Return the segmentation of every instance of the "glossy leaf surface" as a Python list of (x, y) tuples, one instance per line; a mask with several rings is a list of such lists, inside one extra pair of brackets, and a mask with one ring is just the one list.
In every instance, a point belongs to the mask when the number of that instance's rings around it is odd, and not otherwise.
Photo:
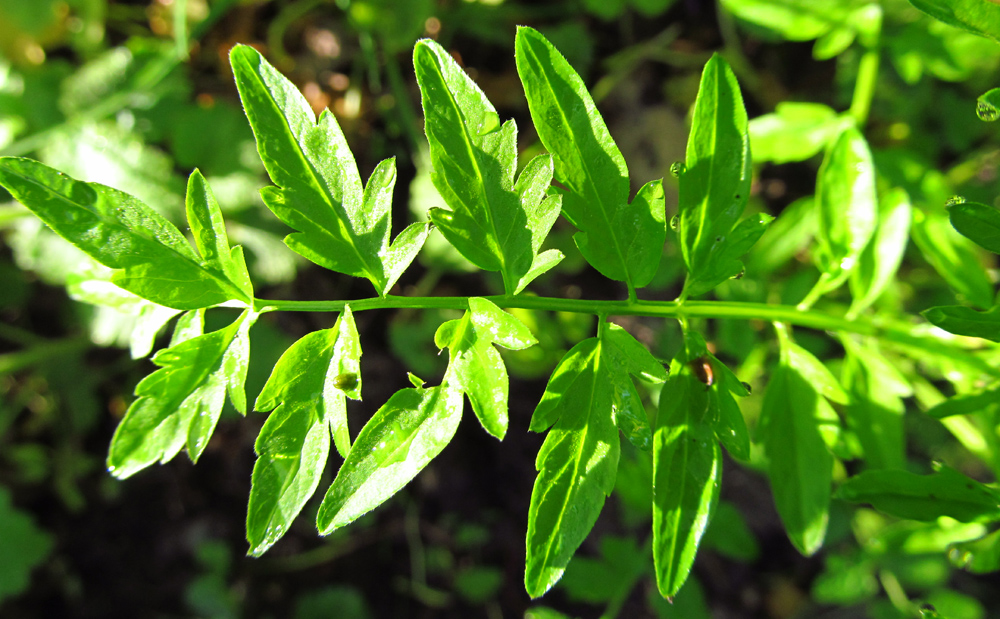
[(112, 279), (113, 283), (145, 299), (176, 309), (195, 309), (235, 300), (248, 304), (252, 302), (252, 292), (240, 248), (229, 249), (217, 205), (200, 174), (195, 171), (189, 185), (189, 212), (192, 228), (211, 230), (198, 241), (200, 258), (177, 228), (144, 203), (129, 195), (106, 186), (74, 180), (40, 163), (27, 159), (0, 157), (0, 184), (58, 234), (102, 264), (117, 270)]
[(246, 412), (244, 385), (249, 355), (248, 331), (255, 318), (251, 312), (244, 312), (239, 319), (224, 329), (201, 335), (201, 318), (197, 314), (192, 328), (184, 332), (184, 339), (157, 353), (152, 361), (161, 368), (141, 381), (135, 389), (136, 399), (129, 408), (113, 437), (107, 461), (108, 470), (118, 478), (125, 478), (158, 461), (167, 462), (186, 446), (191, 459), (196, 462), (206, 446), (221, 413), (227, 391), (231, 402), (242, 415)]
[(973, 202), (963, 202), (947, 206), (949, 219), (956, 230), (985, 249), (994, 253), (1000, 254), (1000, 211), (993, 207)]
[(362, 429), (320, 506), (317, 516), (318, 530), (324, 535), (349, 524), (387, 500), (411, 480), (447, 446), (457, 430), (462, 411), (462, 392), (446, 385), (428, 388), (409, 388), (398, 391), (381, 407)]
[(504, 363), (493, 344), (514, 350), (521, 350), (534, 345), (537, 341), (528, 328), (515, 317), (505, 312), (488, 300), (480, 298), (469, 298), (469, 309), (463, 317), (442, 324), (435, 335), (435, 341), (439, 348), (449, 348), (450, 360), (446, 381), (455, 388), (460, 389), (469, 399), (476, 415), (486, 431), (500, 440), (504, 437), (508, 424), (508, 376)]
[(435, 208), (429, 214), (431, 220), (450, 242), (467, 258), (482, 269), (501, 272), (507, 294), (517, 294), (535, 277), (554, 266), (563, 258), (558, 250), (537, 253), (560, 211), (560, 197), (545, 194), (553, 175), (552, 156), (540, 156), (528, 164), (516, 182), (517, 137), (516, 124), (512, 119), (500, 126), (496, 109), (454, 59), (436, 41), (422, 40), (414, 48), (414, 66), (420, 87), (432, 165), (432, 179), (450, 210)]
[(922, 11), (941, 21), (950, 25), (1000, 42), (1000, 6), (990, 0), (909, 0), (912, 4)]
[(838, 116), (832, 108), (823, 104), (796, 102), (783, 102), (776, 105), (775, 112), (757, 117), (749, 121), (748, 127), (753, 160), (758, 163), (768, 162), (781, 163), (806, 160), (823, 151), (827, 144), (841, 132), (846, 122), (851, 122)]
[(263, 189), (261, 193), (265, 203), (280, 220), (298, 231), (286, 237), (285, 243), (294, 251), (325, 268), (370, 280), (380, 296), (386, 295), (420, 249), (428, 232), (427, 224), (411, 224), (389, 245), (392, 192), (396, 177), (394, 159), (380, 162), (363, 188), (354, 157), (335, 118), (327, 109), (317, 119), (305, 98), (291, 82), (277, 71), (254, 48), (237, 44), (230, 53), (230, 60), (243, 105), (255, 135), (259, 154), (272, 180), (278, 186)]
[(867, 471), (850, 478), (839, 487), (836, 493), (837, 497), (854, 503), (867, 503), (879, 510), (894, 516), (911, 520), (932, 521), (942, 516), (948, 516), (962, 522), (1000, 519), (1000, 495), (994, 490), (950, 468), (944, 467), (930, 475), (921, 475), (899, 470), (879, 470)]
[(737, 275), (743, 267), (738, 258), (748, 250), (764, 231), (771, 218), (766, 216), (744, 222), (733, 229), (742, 213), (749, 198), (751, 175), (751, 161), (746, 113), (739, 87), (731, 68), (719, 55), (713, 55), (704, 68), (693, 114), (692, 128), (688, 139), (685, 168), (679, 179), (679, 225), (678, 232), (682, 253), (689, 272), (684, 290), (690, 295), (702, 294), (727, 278)]
[(527, 27), (519, 27), (515, 41), (517, 69), (524, 88), (533, 122), (543, 144), (554, 158), (556, 179), (570, 191), (563, 194), (562, 213), (579, 231), (573, 239), (588, 262), (608, 278), (627, 282), (630, 288), (642, 287), (650, 282), (658, 267), (666, 232), (663, 189), (661, 180), (651, 181), (641, 188), (633, 201), (629, 203), (629, 176), (625, 162), (581, 78), (560, 53), (539, 32)]

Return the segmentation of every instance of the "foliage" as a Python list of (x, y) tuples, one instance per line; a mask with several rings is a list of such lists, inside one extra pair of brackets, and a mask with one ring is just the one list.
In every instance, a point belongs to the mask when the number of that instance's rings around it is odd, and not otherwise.
[[(516, 69), (539, 146), (519, 162), (518, 131), (441, 41), (419, 40), (411, 56), (425, 120), (424, 186), (437, 192), (426, 218), (391, 236), (396, 160), (382, 159), (365, 181), (334, 112), (315, 113), (313, 103), (255, 47), (232, 47), (229, 60), (259, 163), (213, 154), (183, 182), (136, 138), (136, 157), (121, 157), (95, 178), (63, 147), (83, 150), (114, 113), (147, 114), (174, 95), (171, 78), (186, 50), (184, 29), (176, 30), (177, 48), (137, 43), (98, 56), (68, 80), (60, 112), (72, 120), (56, 141), (36, 145), (41, 162), (20, 156), (36, 148), (13, 140), (30, 123), (27, 111), (0, 118), (0, 145), (17, 147), (0, 159), (0, 186), (63, 240), (48, 261), (37, 259), (53, 236), (12, 205), (12, 242), (22, 262), (83, 301), (130, 320), (110, 333), (140, 357), (151, 352), (158, 333), (176, 318), (169, 343), (150, 358), (158, 368), (138, 383), (107, 452), (107, 471), (122, 480), (186, 451), (192, 463), (201, 459), (227, 406), (246, 416), (251, 350), (265, 316), (286, 310), (337, 313), (336, 323), (286, 346), (252, 405), (268, 415), (257, 435), (246, 526), (249, 555), (262, 556), (305, 514), (330, 538), (398, 494), (446, 448), (457, 434), (466, 402), (490, 439), (505, 440), (509, 427), (510, 375), (549, 373), (528, 429), (543, 436), (526, 521), (524, 589), (535, 600), (560, 583), (570, 598), (605, 604), (613, 616), (651, 569), (658, 596), (647, 604), (661, 616), (708, 616), (695, 565), (700, 547), (743, 562), (760, 552), (739, 513), (721, 495), (725, 457), (766, 476), (788, 540), (805, 557), (830, 549), (811, 593), (819, 604), (866, 605), (873, 616), (979, 616), (978, 601), (945, 587), (950, 568), (986, 574), (1000, 569), (1000, 494), (993, 480), (1000, 470), (997, 436), (1000, 324), (992, 254), (1000, 253), (1000, 216), (989, 203), (996, 187), (966, 182), (971, 200), (956, 194), (981, 160), (941, 175), (931, 167), (944, 148), (933, 140), (899, 148), (893, 123), (881, 134), (867, 123), (873, 112), (901, 125), (930, 122), (877, 97), (880, 58), (886, 54), (897, 69), (892, 88), (915, 88), (924, 73), (959, 82), (979, 68), (961, 50), (1000, 40), (1000, 9), (988, 1), (836, 2), (722, 0), (723, 15), (764, 39), (812, 42), (816, 60), (837, 58), (851, 78), (843, 114), (827, 103), (776, 101), (773, 112), (749, 119), (744, 91), (766, 100), (741, 55), (731, 50), (704, 58), (684, 158), (670, 167), (674, 179), (636, 179), (583, 77), (542, 31), (519, 26), (513, 44)], [(449, 351), (446, 359), (409, 350), (411, 386), (392, 393), (359, 430), (349, 427), (348, 400), (358, 401), (373, 377), (362, 373), (362, 339), (354, 315), (388, 308), (424, 314), (389, 335)], [(261, 285), (290, 279), (301, 260), (374, 285), (374, 297), (310, 301), (260, 298)], [(423, 296), (399, 285), (417, 257), (499, 274), (493, 295)], [(413, 3), (396, 22), (384, 2), (355, 2), (348, 13), (355, 28), (393, 52), (405, 49), (430, 3)], [(754, 184), (768, 165), (817, 163), (815, 188), (772, 216)], [(620, 301), (543, 295), (547, 281), (586, 266), (623, 287)], [(604, 535), (598, 557), (574, 559), (616, 493), (636, 534), (645, 528), (648, 543)], [(48, 537), (2, 504), (11, 527), (25, 529), (26, 550), (0, 594), (19, 590), (29, 569), (48, 553)], [(225, 587), (228, 559), (207, 559), (210, 572), (189, 591), (191, 607), (234, 609)], [(454, 589), (470, 603), (489, 603), (501, 585), (493, 567), (453, 569)], [(255, 222), (248, 190), (262, 169), (274, 184), (259, 190), (262, 204), (293, 232)], [(1000, 118), (1000, 91), (994, 88), (968, 107), (985, 122)], [(632, 327), (637, 316), (659, 319), (667, 345), (659, 345)], [(37, 347), (33, 357), (10, 358), (7, 372), (58, 356), (63, 349)], [(585, 3), (602, 20), (623, 13), (626, 3)], [(949, 452), (921, 434), (921, 423), (954, 437)], [(413, 592), (432, 606), (440, 596), (414, 575)], [(655, 14), (672, 3), (631, 1), (632, 9)], [(946, 144), (953, 155), (976, 140), (972, 133)], [(919, 26), (936, 42), (923, 50), (912, 39)], [(198, 150), (179, 147), (175, 158), (194, 164)], [(568, 313), (597, 317), (597, 326), (569, 322)], [(176, 126), (190, 129), (192, 109), (180, 108)], [(232, 123), (236, 109), (219, 107), (218, 124)], [(343, 459), (332, 482), (325, 474), (331, 456)], [(231, 321), (206, 331), (206, 314)], [(858, 546), (828, 548), (852, 534)], [(741, 376), (766, 387), (761, 398)], [(538, 606), (533, 616), (555, 616), (556, 611)], [(667, 195), (676, 186), (676, 216)]]

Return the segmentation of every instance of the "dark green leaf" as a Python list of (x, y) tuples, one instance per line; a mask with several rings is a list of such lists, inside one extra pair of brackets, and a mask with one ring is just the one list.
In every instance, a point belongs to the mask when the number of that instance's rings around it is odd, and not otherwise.
[(927, 320), (938, 327), (953, 334), (987, 339), (994, 342), (1000, 342), (1000, 304), (986, 311), (980, 312), (965, 306), (945, 306), (929, 308), (922, 313)]
[(601, 555), (600, 559), (577, 557), (571, 562), (560, 584), (570, 598), (594, 604), (607, 603), (616, 599), (625, 599), (638, 581), (648, 570), (648, 552), (637, 547), (635, 540), (607, 535), (601, 539), (600, 548)]
[(982, 308), (987, 308), (993, 305), (993, 285), (984, 267), (977, 257), (972, 243), (956, 231), (943, 214), (926, 212), (915, 210), (913, 214), (911, 237), (927, 260), (939, 274), (959, 296), (960, 300)]
[(737, 258), (748, 250), (763, 232), (770, 217), (736, 227), (742, 232), (733, 230), (749, 198), (751, 175), (751, 161), (746, 113), (739, 87), (731, 68), (719, 55), (713, 55), (704, 68), (694, 109), (691, 132), (688, 139), (685, 168), (679, 179), (679, 224), (678, 233), (683, 256), (689, 272), (684, 291), (691, 295), (706, 291), (725, 279), (737, 274), (743, 267)]
[(1000, 42), (1000, 6), (990, 0), (910, 0), (911, 4), (935, 18), (950, 25)]
[(50, 534), (36, 526), (29, 515), (15, 508), (11, 503), (10, 491), (0, 485), (0, 530), (4, 531), (0, 539), (0, 556), (5, 557), (0, 564), (0, 602), (9, 597), (21, 593), (28, 587), (31, 570), (45, 559), (52, 549), (53, 540)]
[(857, 267), (853, 272), (849, 281), (853, 299), (850, 310), (852, 315), (858, 314), (876, 301), (892, 280), (901, 264), (908, 240), (912, 211), (908, 195), (901, 189), (897, 188), (883, 195), (879, 203), (879, 220), (874, 237), (861, 253)]
[(842, 484), (835, 493), (838, 498), (855, 503), (866, 503), (881, 511), (900, 518), (923, 521), (933, 521), (942, 516), (948, 516), (960, 522), (972, 522), (984, 519), (995, 520), (1000, 518), (1000, 497), (996, 491), (948, 467), (944, 467), (930, 475), (921, 475), (899, 470), (871, 470), (852, 477)]
[(744, 417), (733, 395), (743, 397), (750, 394), (744, 385), (728, 367), (709, 353), (710, 362), (716, 379), (709, 390), (709, 411), (714, 424), (715, 435), (732, 457), (746, 462), (750, 457), (750, 440)]
[(368, 278), (381, 296), (385, 296), (419, 250), (428, 232), (427, 224), (411, 224), (389, 245), (391, 194), (396, 177), (394, 160), (385, 160), (378, 165), (363, 189), (354, 157), (333, 115), (325, 110), (317, 119), (305, 98), (293, 84), (267, 63), (257, 51), (247, 45), (236, 45), (229, 55), (242, 102), (257, 140), (258, 152), (272, 180), (278, 186), (262, 189), (263, 200), (279, 219), (298, 231), (286, 237), (285, 242), (293, 250), (319, 265), (349, 275)]
[(720, 500), (702, 541), (703, 546), (714, 550), (724, 556), (734, 560), (749, 563), (755, 561), (760, 554), (760, 548), (755, 536), (748, 526), (742, 514), (732, 503)]
[(1000, 571), (1000, 531), (995, 531), (976, 540), (956, 543), (950, 547), (948, 555), (953, 565), (970, 572), (979, 574)]
[(848, 353), (844, 365), (844, 380), (850, 394), (850, 402), (847, 408), (847, 416), (849, 424), (856, 434), (864, 451), (866, 464), (872, 468), (903, 468), (905, 461), (905, 444), (903, 418), (905, 407), (902, 398), (912, 395), (912, 389), (906, 380), (874, 347), (857, 344), (845, 336), (842, 340)]
[(500, 126), (496, 110), (482, 92), (448, 53), (433, 40), (422, 40), (414, 48), (414, 65), (421, 92), (432, 165), (432, 180), (451, 210), (431, 209), (430, 218), (449, 241), (467, 258), (482, 269), (502, 272), (507, 294), (517, 294), (533, 279), (562, 259), (561, 252), (537, 254), (541, 246), (560, 211), (560, 197), (545, 195), (553, 174), (552, 156), (540, 156), (530, 162), (515, 183), (517, 151), (515, 122), (511, 120)]
[[(58, 234), (102, 264), (118, 271), (111, 280), (119, 286), (153, 302), (178, 309), (195, 309), (235, 300), (250, 304), (253, 294), (248, 295), (249, 283), (239, 272), (242, 254), (237, 247), (232, 253), (233, 264), (224, 271), (219, 260), (209, 257), (199, 258), (178, 229), (149, 207), (131, 196), (102, 185), (77, 181), (31, 159), (0, 157), (0, 183)], [(210, 194), (203, 182), (193, 186), (196, 213), (213, 207), (207, 200)], [(228, 248), (228, 243), (223, 236), (217, 243)]]
[(874, 234), (878, 221), (879, 210), (876, 198), (874, 168), (869, 148), (864, 138), (856, 128), (848, 127), (840, 135), (827, 152), (819, 171), (816, 186), (816, 202), (819, 217), (817, 234), (819, 267), (823, 275), (822, 284), (824, 290), (832, 290), (841, 284), (857, 266), (863, 250)]
[(524, 324), (489, 301), (481, 298), (469, 298), (469, 311), (462, 318), (443, 323), (435, 335), (435, 341), (439, 348), (449, 348), (450, 360), (445, 382), (465, 393), (482, 425), (489, 433), (499, 439), (504, 438), (508, 423), (508, 378), (505, 366), (493, 344), (520, 351), (538, 342)]
[(762, 163), (766, 162), (783, 163), (806, 160), (822, 151), (832, 139), (836, 137), (850, 120), (839, 116), (832, 108), (822, 104), (797, 102), (782, 102), (777, 105), (774, 113), (762, 115), (750, 121), (748, 127), (754, 163)]
[(628, 284), (630, 289), (647, 285), (656, 273), (666, 233), (663, 190), (661, 180), (651, 181), (641, 188), (632, 203), (628, 202), (629, 178), (625, 161), (608, 130), (581, 78), (560, 53), (539, 32), (527, 27), (519, 27), (515, 43), (517, 67), (527, 98), (533, 122), (543, 144), (554, 157), (556, 179), (570, 191), (563, 195), (562, 212), (579, 231), (574, 238), (586, 260), (605, 276)]
[(534, 485), (529, 511), (525, 579), (526, 590), (533, 599), (541, 596), (558, 581), (576, 550), (592, 528), (607, 496), (613, 491), (620, 450), (618, 434), (614, 418), (612, 389), (602, 372), (601, 343), (598, 338), (589, 338), (576, 345), (566, 354), (552, 373), (544, 394), (532, 417), (530, 430), (540, 432), (552, 426), (536, 458), (536, 468), (539, 472)]
[(836, 382), (816, 359), (790, 342), (782, 341), (782, 358), (769, 383), (762, 406), (760, 428), (769, 462), (769, 475), (776, 505), (789, 537), (798, 550), (807, 556), (816, 552), (822, 544), (827, 526), (833, 463), (825, 435), (838, 430), (837, 416), (821, 393), (844, 394), (833, 388)]
[(985, 249), (994, 253), (1000, 253), (1000, 212), (995, 208), (983, 204), (972, 202), (962, 202), (947, 207), (950, 220), (955, 229), (963, 235)]
[(664, 386), (654, 432), (653, 454), (654, 462), (653, 503), (653, 553), (658, 588), (661, 595), (668, 598), (674, 596), (688, 578), (699, 545), (717, 503), (722, 470), (722, 457), (709, 414), (709, 390), (693, 369), (693, 365), (705, 357), (695, 357), (690, 350), (681, 352), (672, 365), (670, 376)]
[(352, 522), (390, 498), (413, 478), (446, 447), (454, 435), (461, 417), (463, 392), (445, 385), (429, 388), (409, 388), (398, 391), (382, 406), (362, 429), (323, 501), (317, 515), (317, 526), (323, 536)]
[(196, 461), (206, 446), (221, 413), (227, 391), (230, 399), (240, 413), (245, 414), (246, 406), (244, 386), (249, 354), (248, 330), (257, 316), (246, 310), (231, 326), (200, 336), (200, 313), (191, 314), (196, 320), (196, 335), (189, 330), (184, 331), (185, 339), (157, 353), (152, 361), (162, 368), (140, 381), (135, 390), (136, 399), (129, 408), (113, 437), (107, 460), (108, 470), (118, 478), (126, 478), (157, 461), (164, 463), (170, 460), (186, 445), (191, 461)]

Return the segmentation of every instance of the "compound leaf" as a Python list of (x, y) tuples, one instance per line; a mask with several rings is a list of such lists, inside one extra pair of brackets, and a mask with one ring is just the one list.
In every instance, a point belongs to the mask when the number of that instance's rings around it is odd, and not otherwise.
[(389, 246), (391, 196), (396, 177), (394, 160), (385, 160), (378, 165), (363, 189), (355, 160), (333, 115), (327, 109), (317, 119), (304, 96), (254, 49), (245, 45), (236, 45), (229, 54), (240, 96), (255, 136), (260, 157), (276, 187), (265, 188), (261, 193), (265, 203), (280, 220), (298, 231), (286, 237), (285, 242), (292, 250), (321, 266), (335, 271), (370, 280), (380, 296), (385, 296), (422, 246), (429, 229), (427, 224), (411, 224)]
[(317, 515), (317, 525), (322, 536), (347, 525), (384, 502), (397, 492), (445, 448), (456, 432), (462, 411), (462, 392), (446, 384), (430, 388), (409, 388), (398, 391), (382, 406), (362, 429), (323, 501)]
[(493, 344), (514, 350), (524, 349), (538, 343), (529, 329), (515, 317), (505, 312), (489, 301), (481, 298), (469, 298), (469, 311), (462, 318), (443, 323), (435, 335), (435, 341), (439, 348), (449, 348), (450, 360), (445, 382), (465, 393), (482, 425), (489, 433), (499, 439), (504, 438), (508, 423), (508, 377), (503, 361)]
[(168, 462), (186, 445), (191, 460), (196, 462), (206, 446), (221, 413), (227, 391), (230, 399), (240, 413), (245, 414), (246, 406), (244, 386), (249, 356), (249, 329), (257, 316), (248, 310), (227, 328), (201, 335), (201, 312), (190, 313), (193, 323), (182, 317), (186, 328), (177, 327), (184, 339), (157, 353), (151, 360), (161, 368), (143, 379), (135, 389), (136, 399), (129, 408), (113, 437), (107, 461), (108, 471), (119, 478), (126, 478), (157, 461)]
[(667, 372), (659, 361), (649, 353), (647, 349), (623, 328), (613, 323), (605, 323), (600, 335), (601, 341), (602, 367), (606, 372), (612, 391), (615, 420), (621, 433), (637, 448), (647, 451), (652, 447), (652, 436), (648, 416), (631, 376), (639, 377), (645, 381), (655, 383), (663, 383), (667, 378)]
[(600, 338), (590, 338), (577, 344), (563, 358), (552, 373), (544, 394), (532, 417), (530, 430), (539, 432), (551, 427), (536, 459), (536, 468), (539, 472), (534, 485), (529, 511), (525, 579), (526, 590), (533, 599), (541, 596), (558, 581), (576, 550), (594, 525), (606, 498), (613, 490), (620, 451), (620, 446), (613, 411), (613, 394), (604, 374)]
[[(118, 271), (112, 276), (113, 283), (147, 300), (176, 309), (196, 309), (236, 300), (248, 305), (252, 303), (252, 292), (240, 248), (229, 249), (217, 206), (200, 173), (193, 174), (189, 190), (189, 212), (192, 228), (209, 225), (198, 244), (203, 256), (198, 256), (178, 229), (147, 205), (132, 196), (103, 185), (78, 181), (40, 163), (24, 158), (2, 157), (0, 161), (0, 184), (58, 234), (102, 264)], [(225, 248), (225, 256), (215, 253)]]
[(944, 515), (962, 522), (1000, 519), (1000, 497), (996, 491), (946, 466), (931, 475), (921, 475), (901, 470), (870, 470), (850, 478), (837, 489), (836, 497), (855, 503), (866, 503), (885, 513), (901, 518), (923, 521), (933, 521)]
[(626, 282), (631, 289), (648, 285), (657, 271), (666, 233), (662, 180), (651, 181), (641, 188), (632, 203), (628, 203), (629, 177), (625, 162), (581, 78), (566, 60), (544, 36), (529, 27), (519, 27), (515, 41), (517, 69), (524, 88), (533, 122), (543, 144), (554, 158), (556, 179), (569, 190), (563, 194), (562, 213), (579, 231), (574, 237), (576, 244), (588, 262), (608, 278)]
[(484, 270), (501, 271), (508, 295), (518, 293), (535, 277), (559, 262), (562, 253), (539, 256), (538, 251), (559, 213), (561, 197), (545, 195), (554, 173), (551, 155), (534, 158), (514, 184), (517, 152), (515, 121), (511, 120), (500, 126), (496, 110), (482, 92), (448, 53), (433, 40), (422, 40), (415, 45), (413, 59), (421, 94), (432, 165), (432, 181), (451, 210), (435, 208), (429, 212), (430, 218), (446, 238), (469, 260)]

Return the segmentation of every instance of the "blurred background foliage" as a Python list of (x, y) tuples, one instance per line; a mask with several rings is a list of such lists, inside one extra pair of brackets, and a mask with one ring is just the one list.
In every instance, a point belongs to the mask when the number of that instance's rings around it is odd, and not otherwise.
[[(718, 288), (717, 299), (794, 303), (814, 284), (818, 273), (807, 265), (815, 220), (809, 207), (820, 151), (842, 123), (864, 55), (874, 49), (881, 68), (867, 129), (883, 185), (905, 188), (918, 212), (900, 277), (878, 301), (879, 310), (909, 313), (950, 302), (991, 307), (997, 271), (987, 256), (952, 230), (941, 207), (952, 194), (993, 205), (999, 192), (996, 129), (974, 115), (975, 97), (996, 84), (1000, 46), (934, 21), (903, 0), (825, 2), (740, 0), (425, 0), (0, 0), (0, 154), (32, 156), (77, 178), (106, 184), (133, 194), (179, 223), (185, 175), (198, 166), (222, 203), (232, 241), (245, 246), (260, 297), (316, 299), (367, 297), (366, 286), (307, 264), (283, 247), (284, 227), (264, 208), (256, 191), (267, 183), (225, 59), (233, 43), (251, 43), (298, 84), (315, 110), (333, 109), (366, 176), (384, 157), (397, 157), (396, 230), (440, 203), (432, 184), (409, 53), (416, 38), (434, 37), (458, 58), (504, 116), (520, 121), (522, 162), (539, 149), (513, 63), (514, 25), (527, 23), (541, 30), (585, 77), (638, 183), (665, 176), (668, 216), (676, 206), (676, 182), (667, 171), (682, 156), (701, 67), (719, 49), (738, 72), (751, 117), (756, 169), (751, 209), (779, 217), (748, 258), (746, 276)], [(522, 591), (525, 520), (540, 436), (527, 435), (528, 417), (556, 360), (595, 327), (591, 317), (516, 311), (542, 345), (506, 356), (517, 383), (511, 394), (511, 431), (502, 446), (465, 423), (456, 442), (389, 505), (325, 539), (316, 538), (309, 513), (263, 559), (246, 559), (242, 527), (260, 415), (221, 425), (197, 470), (181, 460), (120, 483), (104, 473), (104, 452), (165, 325), (176, 315), (111, 286), (108, 271), (59, 239), (5, 194), (0, 198), (0, 613), (5, 618), (54, 617), (594, 617), (911, 617), (917, 599), (953, 619), (979, 619), (1000, 611), (1000, 592), (981, 573), (997, 567), (988, 549), (960, 545), (987, 531), (977, 524), (904, 522), (835, 501), (826, 549), (808, 560), (794, 552), (780, 525), (756, 453), (750, 467), (727, 466), (722, 500), (689, 583), (670, 604), (655, 593), (649, 551), (651, 462), (625, 445), (614, 499), (556, 589), (533, 606)], [(934, 420), (920, 412), (970, 387), (949, 358), (926, 358), (911, 389), (886, 404), (905, 416), (911, 469), (937, 459), (982, 479), (1000, 472), (996, 403), (981, 414)], [(407, 384), (406, 371), (430, 377), (444, 370), (431, 338), (445, 310), (357, 316), (364, 346), (365, 402), (350, 413), (357, 429), (394, 390)], [(399, 294), (475, 295), (502, 292), (499, 280), (477, 272), (435, 235), (400, 284)], [(759, 392), (775, 349), (763, 325), (720, 320), (702, 326), (720, 356)], [(298, 336), (333, 324), (335, 316), (267, 315), (255, 328), (248, 393), (257, 394), (279, 354)], [(568, 255), (558, 271), (533, 286), (538, 293), (567, 297), (623, 298), (623, 290), (592, 272), (572, 245), (570, 226), (561, 223), (549, 241)], [(678, 331), (670, 322), (631, 318), (622, 323), (664, 360), (674, 355)], [(645, 296), (672, 300), (683, 277), (676, 247), (669, 239), (659, 273)], [(830, 339), (803, 329), (798, 341), (823, 359), (842, 354)], [(860, 449), (851, 429), (837, 443), (841, 479)], [(744, 413), (752, 424), (761, 404), (759, 396), (745, 401)], [(916, 376), (912, 362), (893, 356), (902, 371)]]

